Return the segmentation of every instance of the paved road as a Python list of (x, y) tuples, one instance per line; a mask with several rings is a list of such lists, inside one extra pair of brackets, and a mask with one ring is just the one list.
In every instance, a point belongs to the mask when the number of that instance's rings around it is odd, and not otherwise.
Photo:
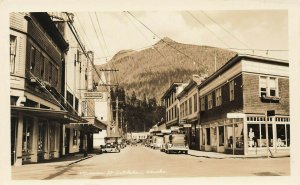
[(160, 177), (194, 177), (217, 176), (273, 176), (290, 175), (290, 158), (250, 159), (212, 159), (197, 157), (181, 154), (166, 154), (162, 152), (141, 146), (129, 146), (121, 151), (120, 153), (107, 153), (98, 155), (67, 167), (64, 163), (48, 164), (25, 165), (20, 167), (13, 167), (13, 179), (92, 179), (115, 178), (140, 178), (145, 177), (149, 178)]

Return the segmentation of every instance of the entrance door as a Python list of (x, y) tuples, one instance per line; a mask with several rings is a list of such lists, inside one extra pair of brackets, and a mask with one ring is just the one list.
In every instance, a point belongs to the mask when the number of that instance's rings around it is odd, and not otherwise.
[(46, 129), (45, 122), (41, 121), (40, 123), (39, 121), (39, 129), (38, 144), (38, 161), (40, 161), (44, 160), (45, 149), (45, 145), (46, 139), (45, 140), (46, 134)]
[(65, 149), (65, 154), (69, 154), (69, 150), (70, 140), (70, 129), (69, 128), (65, 128), (65, 145), (64, 143)]
[(15, 117), (11, 117), (11, 165), (12, 165), (15, 163), (16, 159), (16, 149), (17, 133), (17, 126), (18, 122), (17, 124), (18, 119)]

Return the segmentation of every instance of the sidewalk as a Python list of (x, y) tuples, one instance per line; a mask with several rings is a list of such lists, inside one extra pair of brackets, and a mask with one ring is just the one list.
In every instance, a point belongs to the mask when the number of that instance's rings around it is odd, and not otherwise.
[[(239, 159), (248, 158), (267, 158), (267, 156), (265, 155), (246, 155), (248, 156), (242, 155), (236, 155), (228, 154), (213, 152), (202, 151), (194, 150), (190, 150), (189, 148), (188, 152), (188, 156), (189, 155), (196, 157), (201, 157), (217, 159), (235, 158), (241, 158)], [(271, 158), (289, 157), (291, 155), (281, 154), (277, 154), (275, 155), (269, 157)]]

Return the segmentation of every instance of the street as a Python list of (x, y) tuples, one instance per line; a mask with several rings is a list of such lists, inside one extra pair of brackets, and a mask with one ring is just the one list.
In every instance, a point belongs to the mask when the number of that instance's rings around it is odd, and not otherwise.
[(213, 176), (217, 177), (226, 176), (286, 176), (290, 175), (290, 158), (257, 158), (239, 159), (235, 158), (221, 159), (213, 159), (181, 154), (168, 154), (142, 146), (128, 146), (119, 153), (105, 153), (100, 155), (96, 155), (90, 158), (68, 166), (65, 162), (34, 164), (12, 167), (12, 179), (16, 180), (17, 179), (42, 179), (46, 180), (53, 179), (93, 179), (116, 178), (144, 178), (181, 177), (200, 177)]

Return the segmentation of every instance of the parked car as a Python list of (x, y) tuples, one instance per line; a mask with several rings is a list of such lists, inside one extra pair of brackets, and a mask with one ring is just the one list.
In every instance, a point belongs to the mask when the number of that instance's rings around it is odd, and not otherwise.
[(164, 143), (164, 137), (162, 136), (156, 136), (155, 138), (154, 136), (153, 143), (153, 149), (161, 149), (161, 147)]
[(186, 138), (184, 134), (171, 134), (173, 135), (169, 135), (169, 142), (166, 146), (165, 151), (167, 154), (174, 153), (181, 153), (188, 154), (188, 147), (186, 143)]

